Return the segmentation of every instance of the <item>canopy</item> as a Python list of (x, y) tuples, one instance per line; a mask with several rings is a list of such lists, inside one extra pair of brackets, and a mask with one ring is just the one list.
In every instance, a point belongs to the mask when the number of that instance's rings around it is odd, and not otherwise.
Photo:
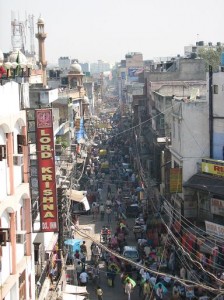
[(86, 299), (86, 297), (81, 295), (77, 295), (63, 292), (63, 300), (82, 300)]
[(66, 246), (70, 246), (69, 249), (70, 247), (70, 251), (75, 253), (76, 250), (79, 250), (80, 252), (80, 248), (81, 240), (75, 239), (67, 239), (67, 241), (66, 239), (64, 243)]
[(88, 294), (86, 288), (87, 287), (82, 286), (78, 286), (66, 284), (64, 292), (66, 293), (75, 294)]
[(188, 181), (183, 184), (183, 187), (185, 187), (204, 191), (209, 192), (216, 195), (224, 195), (224, 182), (223, 178), (216, 177), (211, 175), (200, 173), (196, 173), (198, 174), (194, 174)]
[(86, 196), (87, 192), (87, 191), (68, 190), (66, 193), (66, 194), (71, 200), (76, 202), (83, 203), (84, 206), (86, 211), (90, 210), (90, 208), (88, 200)]

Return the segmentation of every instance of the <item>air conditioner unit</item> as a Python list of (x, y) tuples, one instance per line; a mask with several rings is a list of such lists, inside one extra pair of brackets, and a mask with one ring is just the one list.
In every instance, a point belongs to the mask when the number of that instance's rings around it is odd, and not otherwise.
[(16, 166), (22, 166), (24, 162), (23, 161), (23, 154), (17, 154), (13, 156), (13, 164)]
[(16, 234), (16, 243), (20, 244), (24, 244), (26, 240), (26, 231), (22, 231), (24, 232), (20, 232)]

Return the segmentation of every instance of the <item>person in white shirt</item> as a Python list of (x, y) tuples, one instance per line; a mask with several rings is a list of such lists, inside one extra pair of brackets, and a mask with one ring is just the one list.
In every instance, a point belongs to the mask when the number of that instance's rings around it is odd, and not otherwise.
[(131, 294), (133, 287), (129, 279), (128, 279), (125, 285), (125, 293), (127, 294), (128, 298), (128, 300), (131, 300)]
[(88, 274), (84, 271), (82, 272), (81, 273), (79, 277), (80, 281), (80, 285), (82, 286), (86, 286), (88, 281)]

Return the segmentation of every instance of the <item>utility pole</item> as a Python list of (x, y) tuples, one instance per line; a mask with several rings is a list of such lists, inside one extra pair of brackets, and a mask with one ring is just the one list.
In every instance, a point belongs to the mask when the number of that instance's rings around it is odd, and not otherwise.
[(211, 65), (209, 65), (209, 126), (210, 144), (210, 157), (212, 160), (213, 156), (213, 117), (214, 119), (213, 114), (213, 70)]
[(64, 239), (64, 228), (63, 219), (64, 221), (63, 214), (63, 201), (65, 190), (65, 188), (59, 187), (57, 188), (58, 204), (58, 214), (59, 226), (58, 243), (58, 247), (59, 251), (63, 249)]

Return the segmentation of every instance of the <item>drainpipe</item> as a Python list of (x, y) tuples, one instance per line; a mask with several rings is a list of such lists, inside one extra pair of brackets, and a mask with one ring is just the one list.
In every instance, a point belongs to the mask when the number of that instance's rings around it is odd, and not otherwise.
[(213, 72), (212, 67), (213, 66), (209, 65), (209, 126), (210, 144), (210, 158), (213, 159)]

